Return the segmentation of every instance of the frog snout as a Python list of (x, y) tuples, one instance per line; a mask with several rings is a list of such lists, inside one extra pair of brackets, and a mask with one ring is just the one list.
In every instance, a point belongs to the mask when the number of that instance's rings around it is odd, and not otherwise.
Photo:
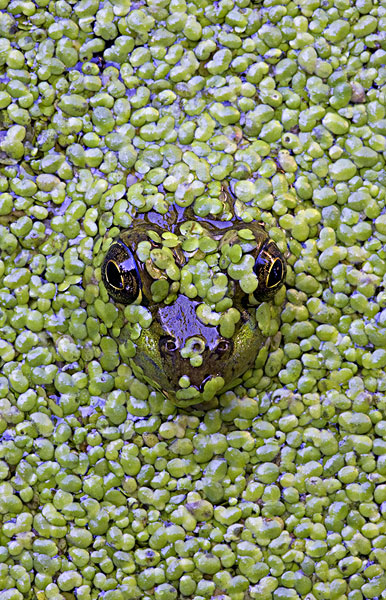
[(231, 357), (233, 350), (233, 342), (220, 336), (209, 345), (209, 344), (202, 335), (192, 335), (185, 339), (181, 339), (171, 336), (165, 336), (160, 341), (160, 350), (163, 357), (165, 369), (174, 378), (178, 381), (183, 376), (188, 376), (191, 383), (200, 389), (201, 385), (211, 376), (218, 376), (223, 371), (224, 365)]

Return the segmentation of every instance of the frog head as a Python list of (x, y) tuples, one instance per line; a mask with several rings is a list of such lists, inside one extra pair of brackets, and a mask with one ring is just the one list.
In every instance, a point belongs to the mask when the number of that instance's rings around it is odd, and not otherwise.
[[(123, 305), (128, 322), (119, 335), (121, 353), (130, 363), (138, 376), (159, 389), (176, 404), (183, 406), (209, 401), (222, 389), (253, 366), (259, 350), (267, 340), (259, 329), (256, 317), (256, 308), (263, 302), (271, 300), (282, 285), (286, 275), (286, 263), (280, 250), (261, 225), (239, 221), (215, 222), (208, 220), (181, 220), (167, 226), (138, 219), (110, 245), (102, 266), (102, 279), (109, 295), (116, 303)], [(132, 321), (138, 307), (146, 311), (147, 318), (142, 327)]]

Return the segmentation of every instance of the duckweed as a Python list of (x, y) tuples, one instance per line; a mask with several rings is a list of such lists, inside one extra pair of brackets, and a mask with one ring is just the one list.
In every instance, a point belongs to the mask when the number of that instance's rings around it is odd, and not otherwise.
[[(222, 0), (218, 3), (177, 0), (131, 2), (5, 2), (0, 13), (0, 369), (0, 600), (103, 600), (246, 599), (301, 600), (384, 598), (386, 581), (385, 526), (386, 482), (386, 340), (386, 232), (385, 3), (371, 0), (329, 2)], [(112, 239), (150, 212), (156, 223), (185, 208), (193, 234), (186, 230), (182, 250), (197, 257), (197, 270), (181, 268), (172, 251), (177, 245), (172, 232), (162, 238), (153, 232), (159, 251), (146, 240), (138, 244), (137, 255), (155, 276), (151, 291), (153, 302), (171, 304), (180, 292), (193, 300), (198, 292), (209, 304), (199, 304), (195, 312), (203, 324), (218, 324), (230, 344), (242, 314), (227, 301), (226, 288), (236, 282), (244, 294), (252, 296), (258, 287), (249, 252), (254, 238), (247, 224), (259, 221), (287, 258), (287, 284), (271, 302), (253, 304), (257, 324), (267, 339), (251, 368), (225, 388), (221, 372), (204, 386), (205, 406), (178, 407), (146, 381), (133, 359), (137, 340), (153, 321), (149, 308), (139, 302), (122, 309), (110, 301), (101, 281), (101, 265)], [(223, 244), (197, 233), (201, 223), (233, 220), (233, 210), (246, 227), (238, 229), (237, 244)], [(203, 355), (201, 337), (183, 347), (187, 359), (198, 368)], [(180, 381), (180, 400), (188, 405), (197, 391), (186, 374)]]

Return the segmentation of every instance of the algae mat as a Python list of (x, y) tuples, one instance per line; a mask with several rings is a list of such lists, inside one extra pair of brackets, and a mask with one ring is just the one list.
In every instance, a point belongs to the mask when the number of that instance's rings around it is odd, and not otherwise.
[[(289, 1), (209, 0), (105, 1), (1, 0), (0, 5), (0, 308), (0, 515), (0, 600), (206, 600), (353, 600), (386, 598), (386, 334), (386, 215), (385, 211), (386, 93), (386, 4), (384, 0), (309, 0)], [(177, 408), (155, 389), (142, 383), (118, 352), (122, 315), (101, 284), (101, 264), (112, 238), (129, 227), (135, 215), (152, 210), (162, 215), (173, 205), (187, 208), (198, 218), (221, 215), (225, 183), (234, 195), (236, 213), (246, 223), (260, 221), (288, 258), (287, 282), (276, 307), (280, 322), (266, 306), (257, 315), (273, 343), (236, 385), (216, 397), (207, 410)], [(134, 332), (144, 318), (140, 307), (131, 313)]]

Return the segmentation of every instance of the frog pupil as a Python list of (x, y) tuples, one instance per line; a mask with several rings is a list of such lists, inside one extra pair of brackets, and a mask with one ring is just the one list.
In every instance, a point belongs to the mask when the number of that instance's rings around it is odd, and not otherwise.
[(106, 277), (109, 284), (113, 287), (117, 289), (123, 289), (124, 286), (120, 270), (119, 269), (114, 261), (110, 260), (107, 264), (106, 269)]
[(269, 272), (266, 283), (267, 287), (270, 288), (275, 287), (279, 283), (280, 283), (283, 277), (283, 268), (282, 261), (278, 258), (276, 258), (273, 263)]

